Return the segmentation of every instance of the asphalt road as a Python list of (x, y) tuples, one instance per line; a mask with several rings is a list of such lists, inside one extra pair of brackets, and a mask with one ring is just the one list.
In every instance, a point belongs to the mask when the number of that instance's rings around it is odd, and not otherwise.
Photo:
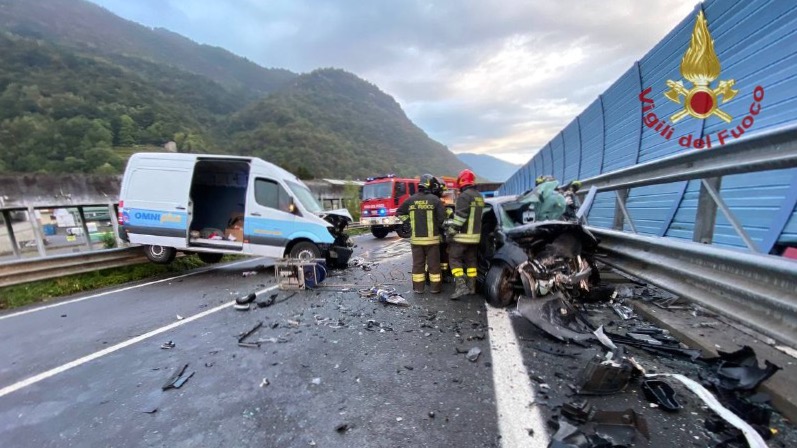
[[(240, 446), (297, 447), (313, 446), (402, 447), (547, 447), (553, 430), (546, 424), (560, 404), (576, 399), (571, 387), (588, 360), (602, 352), (599, 347), (580, 347), (554, 342), (513, 312), (486, 307), (479, 295), (456, 301), (447, 300), (448, 284), (441, 295), (410, 293), (409, 244), (395, 237), (378, 240), (369, 235), (358, 237), (355, 254), (365, 265), (334, 272), (318, 290), (293, 292), (277, 290), (271, 269), (245, 278), (242, 273), (266, 262), (260, 259), (207, 269), (184, 276), (67, 298), (58, 302), (0, 315), (0, 447), (103, 446), (235, 447)], [(648, 420), (650, 441), (637, 437), (636, 446), (713, 446), (703, 422), (710, 414), (696, 397), (678, 387), (687, 408), (675, 415), (650, 407), (634, 385), (622, 393), (588, 400), (599, 410), (634, 409)], [(411, 306), (386, 305), (361, 297), (357, 290), (379, 284), (398, 288)], [(638, 360), (654, 370), (696, 374), (697, 367), (687, 362), (661, 359), (639, 352)], [(277, 293), (275, 305), (243, 312), (229, 306), (235, 297), (257, 290), (263, 298)], [(161, 390), (175, 370), (186, 364), (193, 375), (180, 389)], [(259, 348), (239, 347), (236, 337), (260, 322), (264, 324), (250, 339), (263, 341)], [(612, 313), (596, 308), (591, 317), (611, 321)], [(464, 353), (476, 347), (481, 355), (472, 363)], [(168, 340), (175, 348), (160, 348)]]

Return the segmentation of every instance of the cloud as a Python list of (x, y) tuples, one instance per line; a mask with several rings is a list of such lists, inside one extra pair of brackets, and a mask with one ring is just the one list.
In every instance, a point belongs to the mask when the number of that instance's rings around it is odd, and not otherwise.
[(431, 136), (457, 152), (488, 153), (520, 164), (528, 159), (694, 9), (696, 0), (679, 0), (594, 2), (577, 0), (504, 0), (498, 3), (475, 0), (397, 0), (355, 2), (339, 0), (136, 0), (93, 0), (119, 14), (146, 25), (165, 27), (203, 43), (221, 46), (267, 67), (280, 67), (303, 73), (319, 67), (340, 67), (373, 82), (398, 100), (410, 118)]

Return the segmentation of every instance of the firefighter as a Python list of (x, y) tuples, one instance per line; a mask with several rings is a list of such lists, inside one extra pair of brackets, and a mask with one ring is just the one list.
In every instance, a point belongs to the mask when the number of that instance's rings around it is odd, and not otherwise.
[(441, 293), (440, 247), (442, 226), (445, 219), (445, 213), (442, 201), (431, 192), (436, 188), (437, 181), (431, 174), (423, 174), (419, 182), (419, 191), (401, 204), (396, 213), (403, 222), (409, 221), (411, 229), (412, 275), (413, 292), (420, 294), (424, 292), (427, 268), (429, 273), (430, 293)]
[[(452, 278), (449, 267), (448, 244), (444, 231), (441, 236), (440, 253), (442, 279), (444, 283), (452, 283)], [(435, 178), (437, 185), (433, 187), (432, 194), (433, 194), (442, 200), (442, 198), (447, 190), (445, 182), (441, 179)], [(449, 208), (444, 205), (446, 219), (449, 219), (453, 213), (453, 209)]]
[(449, 253), (451, 272), (454, 278), (455, 290), (450, 299), (455, 300), (467, 294), (474, 294), (477, 274), (477, 252), (481, 234), (481, 223), (484, 200), (480, 192), (475, 189), (475, 175), (470, 169), (461, 170), (456, 182), (460, 192), (455, 204), (454, 216), (446, 222), (446, 231), (449, 243)]

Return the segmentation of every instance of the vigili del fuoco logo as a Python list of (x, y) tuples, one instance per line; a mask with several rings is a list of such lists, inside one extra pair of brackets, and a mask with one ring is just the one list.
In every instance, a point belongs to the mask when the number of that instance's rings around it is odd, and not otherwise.
[[(707, 20), (701, 10), (696, 19), (689, 46), (681, 60), (680, 71), (681, 75), (688, 83), (681, 80), (667, 80), (666, 85), (669, 89), (662, 95), (668, 100), (683, 106), (682, 109), (668, 117), (659, 117), (654, 113), (655, 101), (649, 96), (653, 89), (649, 86), (638, 95), (643, 107), (643, 123), (669, 141), (676, 134), (675, 124), (689, 117), (703, 120), (715, 117), (730, 124), (734, 118), (720, 107), (735, 98), (741, 91), (734, 88), (736, 82), (732, 79), (720, 79), (713, 88), (711, 84), (720, 77), (721, 68), (719, 60), (714, 50), (714, 42), (709, 31)], [(709, 149), (714, 145), (721, 145), (740, 137), (754, 124), (755, 118), (761, 111), (761, 103), (764, 97), (764, 88), (759, 85), (753, 89), (751, 102), (748, 112), (737, 126), (725, 129), (704, 136), (687, 134), (678, 138), (679, 145), (688, 148)]]

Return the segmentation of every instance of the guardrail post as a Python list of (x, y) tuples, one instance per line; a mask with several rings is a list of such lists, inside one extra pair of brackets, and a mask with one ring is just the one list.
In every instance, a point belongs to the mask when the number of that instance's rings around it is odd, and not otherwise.
[(116, 247), (122, 247), (123, 242), (119, 235), (119, 225), (117, 213), (115, 205), (113, 202), (109, 202), (107, 206), (108, 208), (113, 230), (116, 243)]
[[(699, 194), (695, 220), (695, 225), (693, 233), (693, 241), (705, 244), (711, 244), (713, 241), (713, 236), (716, 222), (717, 208), (717, 204), (711, 197), (705, 185), (701, 181), (701, 185)], [(702, 180), (718, 191), (721, 186), (721, 177), (714, 177)]]
[(20, 258), (21, 256), (11, 221), (11, 213), (7, 210), (3, 210), (2, 214), (7, 230), (9, 239), (15, 258)]
[(46, 252), (44, 244), (44, 238), (42, 229), (39, 221), (34, 210), (33, 206), (28, 206), (27, 209), (28, 218), (33, 230), (39, 255), (39, 256), (44, 257), (46, 256)]
[(624, 220), (627, 221), (633, 233), (638, 233), (636, 228), (626, 207), (626, 203), (629, 193), (629, 189), (618, 189), (616, 192), (616, 202), (613, 226), (614, 230), (624, 231)]
[(77, 208), (80, 221), (81, 221), (81, 225), (83, 232), (83, 234), (88, 251), (92, 251), (93, 250), (88, 228), (86, 223), (84, 211), (82, 206), (78, 206)]

